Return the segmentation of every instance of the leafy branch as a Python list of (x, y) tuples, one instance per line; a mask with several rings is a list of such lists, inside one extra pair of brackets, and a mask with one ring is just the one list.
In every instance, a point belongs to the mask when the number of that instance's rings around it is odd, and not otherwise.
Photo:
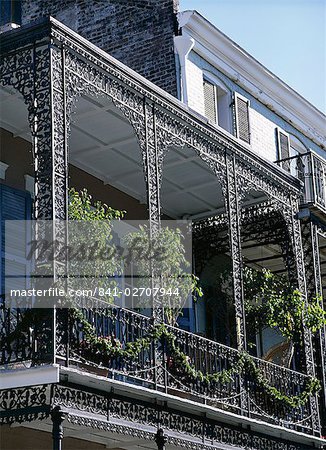
[(177, 325), (177, 320), (186, 304), (187, 300), (190, 296), (195, 301), (203, 295), (202, 291), (199, 285), (199, 278), (189, 272), (190, 264), (186, 257), (186, 253), (184, 243), (184, 236), (179, 228), (171, 228), (165, 225), (152, 236), (147, 226), (140, 226), (138, 230), (129, 234), (125, 237), (125, 241), (128, 247), (132, 249), (132, 261), (137, 270), (140, 275), (139, 281), (143, 284), (152, 279), (164, 293), (160, 298), (160, 302), (164, 309), (165, 322), (171, 325)]
[(246, 267), (244, 271), (245, 308), (247, 321), (249, 325), (253, 326), (256, 332), (260, 329), (267, 326), (271, 328), (278, 329), (284, 337), (296, 344), (302, 343), (302, 330), (303, 326), (309, 329), (312, 333), (316, 333), (326, 322), (326, 314), (321, 305), (321, 297), (313, 297), (307, 302), (300, 291), (292, 287), (284, 277), (277, 276), (265, 269), (260, 272)]

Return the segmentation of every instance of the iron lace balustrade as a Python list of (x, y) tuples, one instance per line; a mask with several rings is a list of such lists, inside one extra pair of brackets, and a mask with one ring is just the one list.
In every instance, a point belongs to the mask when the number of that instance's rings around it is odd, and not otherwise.
[[(114, 305), (110, 306), (94, 299), (82, 299), (79, 305), (70, 316), (68, 327), (68, 333), (62, 332), (57, 335), (57, 348), (56, 359), (59, 364), (78, 367), (86, 371), (128, 382), (137, 383), (150, 388), (155, 388), (155, 368), (154, 339), (147, 339), (148, 345), (144, 348), (144, 342), (153, 326), (153, 319), (149, 317)], [(105, 349), (108, 344), (112, 349), (112, 353), (121, 349), (126, 350), (132, 342), (140, 342), (135, 351), (139, 350), (136, 357), (126, 355), (122, 356), (118, 354), (110, 355)], [(58, 327), (64, 329), (67, 322), (67, 310), (62, 310), (57, 316)], [(85, 322), (90, 325), (90, 331), (85, 331)], [(93, 308), (89, 307), (91, 301)]]
[[(136, 384), (231, 412), (291, 428), (308, 434), (313, 432), (309, 401), (297, 408), (290, 408), (270, 396), (255, 377), (247, 371), (233, 373), (229, 381), (206, 381), (205, 375), (232, 370), (238, 362), (241, 355), (237, 350), (175, 327), (165, 326), (167, 334), (160, 337), (150, 337), (150, 343), (144, 348), (139, 348), (135, 357), (124, 357), (101, 354), (97, 350), (92, 352), (85, 344), (86, 337), (81, 323), (78, 319), (70, 324), (69, 340), (66, 350), (62, 347), (61, 355), (57, 355), (57, 362), (66, 361), (67, 352), (69, 352), (68, 365), (76, 367), (128, 383)], [(137, 342), (150, 336), (154, 326), (151, 318), (129, 310), (113, 306), (106, 308), (81, 309), (82, 315), (92, 326), (97, 337), (106, 338), (123, 349), (128, 348), (128, 343)], [(254, 357), (253, 362), (270, 385), (289, 396), (296, 396), (303, 392), (309, 378), (305, 375)], [(191, 368), (192, 373), (188, 372), (178, 358), (178, 354), (185, 358)], [(159, 348), (161, 355), (160, 361), (155, 361), (155, 348)], [(246, 408), (244, 408), (241, 399), (246, 396)], [(172, 349), (173, 344), (179, 354)]]
[[(175, 327), (165, 326), (163, 334), (153, 334), (154, 326), (152, 318), (120, 307), (106, 305), (99, 307), (99, 303), (94, 299), (88, 299), (75, 310), (56, 310), (56, 349), (54, 361), (63, 366), (77, 368), (82, 371), (165, 393), (211, 406), (215, 408), (293, 429), (309, 434), (316, 432), (312, 424), (313, 413), (310, 409), (309, 399), (303, 406), (292, 408), (272, 397), (250, 370), (235, 370), (228, 379), (207, 379), (206, 374), (217, 374), (234, 369), (242, 356), (237, 350)], [(22, 311), (3, 309), (1, 329), (5, 330), (11, 324), (10, 331), (3, 333), (2, 350), (2, 368), (40, 365), (48, 362), (47, 352), (37, 353), (37, 348), (42, 349), (49, 340), (49, 336), (45, 333), (46, 327), (41, 323), (30, 324), (30, 328), (21, 330), (18, 334), (14, 334), (14, 328), (24, 321), (24, 315)], [(251, 358), (254, 364), (268, 384), (289, 396), (296, 396), (303, 392), (310, 378), (305, 375), (257, 358)], [(129, 355), (107, 351), (102, 343), (108, 341), (111, 348), (117, 348), (126, 351), (132, 344), (135, 351)], [(48, 317), (33, 315), (37, 320), (42, 319), (47, 323)], [(155, 360), (157, 353), (154, 349), (158, 349), (161, 356), (159, 361)]]
[(1, 359), (0, 364), (1, 368), (13, 368), (30, 367), (54, 362), (54, 344), (53, 340), (54, 332), (54, 310), (45, 309), (14, 307), (9, 307), (5, 300), (2, 298), (0, 308), (0, 337)]
[(326, 161), (316, 153), (311, 150), (309, 152), (276, 161), (282, 168), (301, 180), (304, 184), (304, 188), (302, 200), (302, 203), (309, 206), (319, 208), (326, 212)]

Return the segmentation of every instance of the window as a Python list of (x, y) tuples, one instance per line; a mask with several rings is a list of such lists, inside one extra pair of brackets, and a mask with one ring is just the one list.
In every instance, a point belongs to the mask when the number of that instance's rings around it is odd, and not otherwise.
[(279, 163), (282, 168), (287, 171), (290, 171), (290, 159), (289, 161), (290, 153), (290, 144), (289, 135), (281, 129), (280, 128), (276, 128), (277, 142), (277, 160), (280, 161)]
[(21, 1), (19, 0), (0, 0), (0, 25), (4, 25), (10, 23), (21, 24)]
[[(21, 221), (30, 220), (32, 211), (31, 198), (29, 193), (8, 187), (4, 185), (0, 185), (0, 233), (1, 237), (0, 242), (0, 266), (1, 292), (8, 292), (8, 283), (11, 288), (20, 289), (26, 288), (26, 282), (24, 278), (28, 271), (28, 264), (25, 253), (21, 254), (24, 247), (20, 242), (27, 241), (28, 237), (28, 223), (22, 225), (17, 222), (11, 222), (12, 229), (9, 231), (13, 232), (12, 236), (20, 235), (20, 241), (17, 246), (12, 238), (9, 241), (5, 239), (5, 225), (6, 221)], [(6, 272), (11, 276), (15, 275), (15, 278), (5, 279)]]
[(235, 93), (234, 103), (235, 105), (236, 132), (236, 136), (243, 141), (250, 144), (250, 131), (249, 112), (249, 108), (250, 104), (249, 100), (237, 93)]
[(298, 138), (293, 135), (289, 135), (290, 143), (290, 157), (296, 157), (290, 161), (290, 170), (291, 174), (297, 177), (303, 181), (304, 175), (304, 165), (308, 165), (307, 156), (299, 156), (302, 155), (307, 155), (308, 149), (304, 145)]
[(212, 122), (217, 124), (221, 127), (230, 132), (230, 94), (228, 89), (222, 82), (212, 75), (208, 74), (204, 74), (203, 82), (204, 102), (204, 106), (205, 116)]

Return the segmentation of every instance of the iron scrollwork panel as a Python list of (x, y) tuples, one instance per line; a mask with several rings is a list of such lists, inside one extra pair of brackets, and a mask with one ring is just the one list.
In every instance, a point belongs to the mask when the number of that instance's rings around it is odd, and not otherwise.
[(45, 419), (49, 414), (51, 398), (51, 393), (49, 385), (40, 385), (38, 386), (34, 386), (3, 390), (0, 391), (0, 424), (6, 424), (28, 422)]
[[(226, 176), (226, 183), (224, 189), (226, 200), (226, 209), (228, 217), (229, 227), (229, 233), (230, 249), (232, 261), (233, 279), (233, 290), (235, 313), (237, 336), (237, 345), (239, 350), (246, 350), (246, 333), (245, 318), (244, 301), (243, 278), (243, 266), (241, 244), (240, 215), (240, 204), (239, 200), (243, 197), (244, 191), (241, 185), (238, 185), (238, 181), (235, 157), (226, 152), (225, 156)], [(241, 405), (242, 411), (249, 411), (248, 399), (245, 384), (245, 379), (240, 379)]]
[[(301, 224), (302, 239), (304, 254), (304, 259), (306, 274), (308, 301), (314, 297), (322, 295), (322, 287), (321, 270), (319, 250), (318, 233), (318, 225), (310, 220), (303, 220)], [(315, 355), (316, 371), (323, 384), (323, 392), (320, 398), (321, 408), (321, 416), (325, 421), (325, 413), (322, 408), (325, 407), (326, 392), (325, 367), (326, 356), (325, 331), (325, 327), (323, 327), (316, 336), (313, 337), (313, 342), (315, 350)]]
[[(306, 275), (304, 259), (300, 221), (297, 217), (297, 213), (299, 209), (298, 199), (291, 196), (291, 206), (285, 210), (283, 208), (283, 214), (289, 230), (289, 234), (292, 242), (292, 246), (295, 262), (297, 287), (308, 303), (306, 280)], [(311, 331), (305, 326), (303, 326), (303, 333), (305, 357), (306, 373), (310, 376), (315, 377), (314, 351), (313, 348)], [(318, 431), (320, 428), (320, 424), (317, 397), (315, 396), (310, 398), (311, 417), (312, 429)]]
[[(38, 220), (36, 229), (37, 237), (42, 237), (42, 228), (39, 221), (46, 220), (53, 220), (53, 233), (55, 241), (62, 237), (62, 227), (57, 227), (55, 219), (66, 219), (67, 203), (66, 199), (67, 191), (66, 181), (67, 177), (67, 163), (65, 141), (66, 136), (63, 123), (65, 115), (63, 109), (63, 84), (60, 78), (62, 73), (61, 56), (56, 57), (56, 50), (52, 47), (48, 39), (27, 49), (21, 49), (3, 56), (1, 67), (1, 84), (19, 92), (27, 106), (29, 124), (31, 131), (33, 146), (35, 181), (35, 191), (34, 218)], [(54, 313), (50, 322), (46, 313), (46, 320), (38, 328), (38, 348), (40, 354), (45, 354), (53, 361), (54, 347), (49, 353), (49, 341), (54, 346), (53, 337)], [(54, 277), (62, 270), (62, 266), (53, 260), (52, 271)]]
[(154, 440), (157, 427), (163, 427), (169, 444), (188, 449), (211, 449), (223, 446), (234, 446), (256, 450), (274, 450), (278, 449), (287, 450), (304, 450), (302, 445), (241, 429), (209, 418), (170, 408), (166, 405), (159, 405), (109, 394), (90, 392), (67, 386), (56, 386), (54, 397), (54, 405), (70, 408), (67, 417), (68, 422), (81, 426), (98, 429), (143, 439)]
[(244, 307), (243, 279), (242, 272), (241, 232), (240, 229), (240, 212), (239, 195), (243, 196), (243, 190), (238, 192), (239, 187), (237, 183), (237, 176), (235, 158), (227, 154), (225, 155), (226, 168), (226, 175), (227, 179), (226, 188), (226, 208), (228, 216), (229, 226), (229, 232), (230, 248), (232, 260), (233, 274), (233, 290), (236, 318), (238, 348), (241, 350), (246, 348), (245, 316)]

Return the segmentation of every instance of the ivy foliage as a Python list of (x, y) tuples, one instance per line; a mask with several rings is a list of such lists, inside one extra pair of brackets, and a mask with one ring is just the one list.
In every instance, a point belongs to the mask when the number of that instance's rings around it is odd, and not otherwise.
[(244, 273), (245, 309), (247, 322), (256, 332), (266, 326), (277, 329), (286, 338), (296, 344), (302, 344), (302, 331), (303, 325), (313, 333), (315, 333), (326, 324), (326, 314), (321, 305), (321, 299), (317, 297), (310, 298), (308, 303), (301, 292), (291, 286), (285, 277), (278, 276), (267, 270), (257, 271), (253, 269), (246, 267)]
[[(319, 380), (310, 377), (299, 395), (288, 396), (270, 384), (251, 356), (245, 352), (240, 352), (236, 361), (231, 368), (214, 373), (205, 373), (195, 368), (188, 356), (178, 348), (175, 336), (164, 323), (153, 327), (146, 336), (123, 345), (118, 339), (112, 336), (97, 336), (94, 328), (83, 316), (81, 311), (72, 309), (73, 320), (77, 321), (81, 327), (85, 338), (80, 347), (80, 352), (103, 362), (109, 362), (113, 358), (122, 358), (128, 360), (136, 360), (142, 351), (149, 350), (156, 342), (164, 340), (170, 357), (169, 362), (179, 374), (210, 386), (216, 383), (226, 384), (233, 381), (235, 376), (246, 376), (254, 380), (270, 398), (288, 407), (296, 408), (305, 404), (311, 395), (315, 394), (320, 388)], [(313, 332), (320, 328), (326, 319), (319, 303), (319, 299), (314, 299), (307, 306), (300, 291), (291, 288), (281, 277), (277, 277), (268, 271), (258, 272), (245, 267), (244, 278), (244, 286), (246, 294), (246, 312), (255, 327), (267, 326), (278, 328), (285, 337), (295, 342), (301, 340), (302, 321)], [(198, 285), (198, 280), (187, 271), (188, 265), (183, 244), (183, 237), (179, 229), (172, 229), (165, 227), (153, 237), (146, 226), (126, 236), (126, 244), (132, 249), (138, 268), (144, 275), (158, 275), (160, 286), (173, 291), (178, 288), (180, 296), (165, 296), (162, 300), (165, 307), (165, 319), (168, 324), (174, 325), (182, 310), (184, 300), (190, 293), (196, 297), (202, 296), (202, 292)], [(74, 220), (98, 221), (107, 220), (106, 239), (111, 236), (110, 220), (123, 218), (124, 212), (115, 210), (97, 201), (92, 208), (91, 198), (85, 190), (79, 193), (72, 189), (70, 196), (69, 217)], [(103, 243), (107, 243), (102, 235)]]
[(126, 211), (120, 210), (115, 209), (111, 207), (100, 201), (92, 202), (92, 196), (88, 193), (87, 189), (83, 189), (80, 191), (78, 191), (74, 188), (70, 188), (69, 193), (69, 197), (68, 214), (69, 220), (92, 221), (109, 221), (115, 219), (122, 219), (125, 215)]

